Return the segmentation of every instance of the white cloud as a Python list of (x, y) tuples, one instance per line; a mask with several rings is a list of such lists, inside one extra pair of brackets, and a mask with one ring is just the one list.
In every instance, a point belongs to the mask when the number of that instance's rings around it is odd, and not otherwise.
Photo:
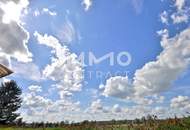
[(190, 10), (189, 9), (187, 5), (186, 7), (186, 0), (175, 0), (175, 7), (177, 8), (177, 12), (175, 12), (172, 14), (171, 15), (171, 19), (173, 20), (173, 24), (180, 24), (178, 23), (188, 22), (189, 18), (189, 14)]
[(32, 85), (27, 88), (32, 92), (37, 93), (38, 92), (42, 92), (42, 90), (41, 86), (36, 85)]
[(106, 81), (106, 85), (103, 87), (105, 88), (103, 94), (103, 95), (108, 96), (110, 96), (122, 98), (128, 98), (126, 97), (130, 95), (134, 92), (133, 91), (132, 85), (131, 85), (129, 80), (128, 77), (116, 76), (118, 77), (112, 77)]
[(118, 104), (116, 104), (112, 106), (107, 106), (103, 105), (103, 104), (102, 100), (98, 99), (99, 100), (94, 100), (90, 105), (85, 111), (85, 115), (86, 115), (84, 119), (95, 120), (109, 120), (114, 119), (119, 120), (126, 119), (127, 116), (127, 119), (131, 119), (140, 118), (144, 116), (146, 117), (148, 115), (156, 115), (160, 118), (165, 118), (169, 116), (172, 111), (172, 110), (167, 107), (156, 107), (158, 106), (152, 107), (143, 105), (139, 105), (126, 107), (121, 106)]
[(92, 101), (89, 107), (85, 110), (85, 114), (89, 114), (92, 115), (97, 114), (95, 115), (100, 116), (100, 114), (104, 114), (109, 112), (109, 111), (108, 107), (103, 106), (102, 100), (101, 99), (97, 99), (93, 101)]
[(36, 30), (34, 34), (34, 35), (37, 39), (39, 43), (40, 44), (45, 45), (49, 47), (53, 48), (57, 50), (60, 48), (61, 48), (61, 44), (60, 44), (58, 39), (53, 36), (50, 35), (50, 36), (46, 34), (43, 35), (39, 34)]
[(78, 39), (80, 40), (77, 35), (81, 35), (77, 32), (76, 31), (72, 23), (67, 19), (66, 18), (66, 22), (58, 29), (57, 34), (56, 36), (64, 43), (68, 44), (74, 41), (74, 40), (78, 40)]
[(0, 52), (0, 63), (6, 66), (10, 66), (10, 57), (9, 57), (6, 55), (2, 53), (2, 55)]
[(183, 22), (187, 23), (189, 19), (189, 17), (187, 13), (179, 12), (181, 13), (177, 12), (179, 13), (175, 13), (171, 15), (171, 17), (173, 21), (174, 24), (178, 24)]
[(39, 43), (39, 44), (43, 44), (52, 48), (52, 52), (56, 55), (52, 58), (51, 64), (47, 65), (43, 71), (43, 76), (57, 82), (58, 83), (54, 85), (60, 90), (60, 94), (61, 98), (68, 97), (66, 96), (71, 96), (71, 92), (73, 92), (80, 91), (82, 87), (83, 75), (83, 67), (79, 61), (77, 56), (75, 53), (71, 53), (69, 49), (65, 46), (62, 46), (59, 42), (55, 37), (46, 35), (46, 34), (43, 36), (37, 32), (35, 32), (34, 35), (36, 36)]
[(142, 69), (136, 71), (134, 79), (134, 88), (136, 92), (136, 95), (145, 95), (154, 93), (158, 93), (168, 89), (174, 80), (176, 80), (185, 70), (189, 64), (190, 53), (188, 52), (190, 48), (190, 45), (188, 44), (189, 40), (189, 35), (190, 29), (186, 29), (186, 30), (182, 32), (178, 35), (172, 38), (164, 39), (161, 43), (162, 46), (164, 50), (161, 53), (157, 58), (157, 61), (150, 62), (145, 65)]
[(42, 12), (47, 13), (52, 16), (56, 16), (58, 14), (55, 12), (51, 11), (47, 8), (43, 8)]
[(5, 54), (22, 62), (27, 62), (32, 61), (31, 56), (32, 58), (32, 54), (29, 51), (27, 45), (27, 44), (29, 37), (28, 33), (20, 26), (16, 23), (15, 22), (11, 22), (11, 24), (6, 24), (0, 23), (0, 34), (3, 34), (1, 35), (0, 44), (0, 51)]
[(102, 84), (99, 85), (99, 90), (102, 90), (106, 87)]
[(43, 79), (41, 72), (41, 71), (37, 65), (31, 62), (32, 63), (24, 63), (16, 62), (12, 61), (11, 64), (11, 69), (12, 69), (14, 73), (13, 75), (17, 77), (17, 76), (21, 78), (28, 79), (36, 81), (39, 81)]
[[(74, 54), (67, 53), (69, 54), (67, 55), (62, 55), (62, 57), (58, 57), (57, 59), (53, 59), (52, 63), (51, 64), (46, 66), (43, 72), (44, 76), (58, 82), (59, 83), (55, 85), (59, 88), (60, 91), (80, 91), (82, 86), (81, 81), (82, 83), (83, 77), (83, 71), (82, 67), (77, 59), (77, 56)], [(63, 47), (62, 52), (65, 51)]]
[(170, 103), (171, 108), (178, 109), (182, 110), (184, 112), (188, 112), (190, 108), (190, 98), (187, 96), (177, 96), (179, 97), (174, 97), (171, 101), (171, 105)]
[(92, 0), (83, 0), (82, 5), (86, 6), (85, 7), (85, 11), (88, 11), (89, 9), (92, 5)]
[(25, 95), (23, 95), (24, 101), (23, 100), (22, 114), (21, 114), (25, 121), (29, 122), (36, 121), (51, 121), (53, 122), (66, 120), (73, 121), (94, 120), (101, 120), (122, 119), (126, 119), (126, 117), (129, 119), (141, 118), (142, 116), (146, 116), (149, 114), (153, 114), (158, 116), (159, 117), (163, 118), (168, 117), (168, 116), (171, 112), (171, 110), (166, 107), (150, 107), (142, 105), (133, 106), (127, 107), (122, 107), (118, 104), (116, 104), (112, 106), (104, 106), (102, 100), (98, 99), (93, 101), (92, 102), (88, 108), (84, 110), (80, 109), (80, 102), (75, 102), (71, 100), (59, 100), (53, 101), (49, 99), (42, 96), (40, 96), (35, 93), (29, 92), (31, 93), (25, 93)]
[(33, 15), (37, 17), (38, 16), (40, 15), (40, 11), (39, 10), (35, 10), (33, 14)]
[[(28, 0), (3, 1), (1, 0), (0, 3), (0, 32), (1, 36), (0, 43), (0, 57), (4, 57), (1, 60), (2, 63), (8, 66), (13, 70), (15, 75), (18, 76), (23, 76), (24, 78), (28, 78), (34, 80), (38, 80), (42, 77), (41, 76), (39, 69), (35, 64), (31, 63), (32, 59), (32, 54), (29, 50), (27, 45), (29, 38), (29, 33), (23, 28), (23, 24), (20, 20), (24, 13), (22, 12), (27, 8), (29, 4)], [(12, 59), (16, 59), (16, 61), (14, 60)]]
[(102, 110), (103, 108), (102, 103), (100, 99), (96, 99), (98, 100), (93, 101), (90, 107), (92, 109), (95, 111)]
[(23, 96), (23, 98), (22, 107), (25, 108), (31, 109), (36, 108), (45, 108), (49, 105), (53, 103), (52, 102), (50, 99), (47, 99), (41, 96), (37, 95), (34, 93), (25, 93)]
[(141, 97), (137, 96), (129, 97), (127, 99), (136, 103), (140, 105), (148, 106), (149, 105), (154, 104), (158, 104), (163, 103), (163, 102), (165, 98), (166, 97), (162, 96), (152, 95), (154, 96), (143, 97), (139, 96)]
[(100, 94), (99, 91), (99, 90), (91, 88), (88, 88), (87, 90), (87, 87), (85, 91), (84, 89), (85, 93), (87, 93), (87, 96), (89, 96), (93, 99), (98, 99), (96, 98), (100, 97), (101, 92)]
[(168, 24), (168, 13), (165, 11), (163, 11), (160, 15), (161, 22), (164, 24)]
[(156, 102), (158, 100), (154, 101), (153, 99), (150, 99), (142, 97), (137, 97), (139, 96), (135, 97), (136, 96), (132, 97), (128, 97), (128, 100), (130, 100), (138, 104), (145, 105), (150, 105)]
[(167, 29), (163, 29), (158, 31), (157, 30), (157, 34), (162, 37), (162, 41), (165, 40), (167, 40), (168, 36), (168, 32), (169, 33)]
[(27, 0), (18, 0), (18, 2), (16, 3), (12, 1), (8, 1), (4, 3), (0, 3), (0, 7), (3, 11), (4, 13), (2, 19), (3, 23), (9, 24), (12, 21), (14, 21), (18, 23), (22, 22), (20, 20), (21, 14), (22, 16), (22, 11), (29, 5), (29, 1)]
[(172, 11), (172, 13), (170, 10), (166, 11), (163, 11), (160, 15), (161, 22), (165, 24), (169, 25), (169, 20), (171, 19), (173, 24), (187, 23), (189, 19), (190, 14), (190, 10), (187, 4), (186, 5), (186, 0), (173, 0), (174, 4), (173, 2), (175, 9), (176, 7), (176, 11)]
[(184, 0), (175, 0), (175, 6), (176, 6), (178, 10), (182, 10), (184, 6), (186, 1)]
[(37, 8), (34, 12), (33, 15), (37, 17), (37, 16), (46, 14), (52, 16), (57, 16), (57, 12), (53, 11), (51, 11), (51, 10), (47, 8), (43, 8), (40, 12)]
[[(65, 22), (61, 27), (60, 26), (56, 34), (57, 38), (58, 36), (59, 40), (56, 38), (53, 36), (48, 36), (46, 33), (43, 38), (41, 35), (40, 37), (36, 31), (34, 34), (34, 35), (39, 37), (37, 38), (42, 41), (41, 44), (47, 43), (49, 47), (53, 47), (56, 44), (56, 47), (59, 48), (61, 47), (59, 41), (60, 40), (62, 43), (67, 44), (68, 44), (76, 40), (81, 40), (78, 37), (79, 34), (80, 36), (79, 32), (76, 32), (74, 27), (72, 23), (67, 18)], [(44, 41), (45, 39), (47, 41)], [(52, 45), (53, 43), (54, 45)]]
[[(22, 95), (23, 100), (21, 110), (21, 115), (26, 122), (41, 121), (45, 121), (54, 122), (66, 120), (71, 117), (69, 117), (70, 113), (71, 115), (76, 112), (77, 114), (80, 109), (80, 102), (75, 102), (71, 100), (56, 100), (54, 101), (50, 99), (45, 97), (38, 94), (38, 92), (42, 92), (42, 90), (40, 86), (32, 85), (33, 86), (29, 86), (29, 92)], [(73, 118), (69, 119), (71, 121), (72, 119)]]
[(115, 104), (112, 109), (113, 112), (116, 113), (122, 112), (122, 111), (121, 107), (117, 104)]
[[(19, 20), (21, 13), (21, 11), (27, 7), (28, 5), (28, 1), (26, 0), (20, 0), (15, 3), (12, 1), (7, 1), (6, 3), (2, 3), (6, 1), (1, 1), (0, 4), (0, 32), (1, 36), (0, 43), (0, 53), (8, 56), (8, 57), (17, 59), (19, 61), (23, 62), (27, 62), (32, 61), (31, 56), (32, 58), (32, 54), (29, 51), (27, 45), (27, 44), (29, 37), (29, 33), (23, 28), (21, 24), (23, 24)], [(10, 7), (11, 5), (11, 9)]]
[[(24, 15), (23, 11), (27, 9), (29, 2), (28, 0), (24, 0), (10, 1), (11, 0), (4, 1), (0, 0), (0, 35), (1, 33), (0, 40), (0, 51), (1, 63), (2, 63), (10, 67), (16, 73), (14, 74), (24, 75), (28, 78), (32, 78), (33, 80), (37, 75), (38, 77), (38, 70), (33, 72), (32, 71), (32, 70), (36, 70), (33, 64), (31, 63), (27, 63), (32, 61), (32, 54), (29, 50), (27, 45), (29, 37), (29, 33), (24, 29), (22, 25), (23, 25), (22, 21), (20, 21), (20, 18)], [(31, 67), (31, 69), (27, 69), (27, 65), (23, 64), (26, 63)], [(33, 73), (27, 74), (29, 70)], [(18, 68), (18, 66), (21, 67), (22, 65), (22, 68)], [(16, 59), (18, 61), (16, 61), (12, 59)], [(24, 63), (19, 63), (22, 62)]]
[(189, 28), (172, 38), (168, 38), (168, 33), (164, 34), (162, 42), (161, 40), (161, 45), (163, 48), (163, 50), (159, 56), (158, 56), (156, 61), (154, 61), (147, 63), (140, 69), (136, 71), (134, 75), (133, 81), (134, 82), (130, 83), (128, 77), (113, 77), (107, 80), (105, 87), (104, 94), (104, 95), (108, 96), (112, 96), (121, 98), (134, 97), (134, 96), (141, 97), (150, 96), (154, 94), (158, 94), (168, 89), (175, 80), (186, 70), (190, 63), (190, 46), (188, 43), (190, 42), (189, 37), (190, 32), (190, 28)]

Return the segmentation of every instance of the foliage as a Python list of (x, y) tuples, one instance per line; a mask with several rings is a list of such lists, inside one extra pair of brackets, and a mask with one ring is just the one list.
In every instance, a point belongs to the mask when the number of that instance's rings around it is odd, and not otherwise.
[(12, 123), (19, 115), (18, 113), (14, 113), (18, 110), (19, 107), (20, 109), (21, 103), (22, 101), (20, 96), (22, 92), (20, 88), (18, 86), (15, 81), (11, 80), (13, 81), (9, 81), (1, 84), (0, 89), (0, 124)]
[(79, 123), (73, 123), (69, 124), (65, 122), (55, 123), (42, 123), (44, 122), (38, 123), (30, 123), (32, 124), (21, 123), (23, 124), (18, 126), (6, 127), (7, 128), (0, 127), (0, 130), (190, 130), (190, 117), (178, 118), (177, 117), (168, 119), (162, 120), (157, 119), (157, 117), (153, 115), (153, 116), (148, 115), (147, 117), (143, 117), (142, 119), (117, 121), (116, 120), (108, 121), (99, 121), (101, 122), (95, 121), (86, 121)]

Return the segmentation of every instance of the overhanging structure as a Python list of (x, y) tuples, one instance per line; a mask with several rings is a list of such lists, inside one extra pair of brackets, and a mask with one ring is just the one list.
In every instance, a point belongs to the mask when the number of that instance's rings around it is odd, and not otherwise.
[(13, 73), (13, 71), (12, 71), (5, 66), (1, 64), (0, 65), (0, 78), (4, 77)]

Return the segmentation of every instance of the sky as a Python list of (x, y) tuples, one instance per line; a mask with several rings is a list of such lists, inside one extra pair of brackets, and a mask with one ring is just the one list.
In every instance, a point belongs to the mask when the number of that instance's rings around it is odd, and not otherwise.
[(160, 118), (164, 118), (187, 115), (190, 109), (190, 68), (190, 5), (188, 0), (114, 0), (63, 0), (39, 0), (0, 0), (0, 63), (7, 66), (15, 73), (0, 80), (2, 81), (15, 80), (22, 89), (22, 106), (18, 111), (25, 122), (40, 121), (49, 121), (54, 122), (67, 120), (76, 122), (86, 120), (134, 119), (152, 114), (156, 115)]

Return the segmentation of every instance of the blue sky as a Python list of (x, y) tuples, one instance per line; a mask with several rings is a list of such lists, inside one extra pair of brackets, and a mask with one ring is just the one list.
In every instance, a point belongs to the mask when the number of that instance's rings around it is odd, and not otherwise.
[[(0, 43), (0, 56), (2, 64), (8, 65), (15, 73), (4, 80), (14, 79), (23, 89), (23, 105), (20, 111), (23, 118), (27, 121), (42, 121), (45, 114), (47, 116), (46, 121), (53, 121), (66, 120), (73, 121), (90, 120), (131, 119), (149, 114), (156, 114), (161, 118), (173, 116), (177, 113), (179, 117), (187, 112), (190, 107), (189, 78), (189, 51), (190, 47), (189, 42), (189, 37), (190, 33), (189, 28), (190, 3), (186, 0), (159, 0), (155, 1), (135, 0), (106, 0), (102, 1), (98, 0), (82, 0), (76, 1), (72, 0), (36, 1), (20, 0), (17, 2), (9, 0), (8, 2), (1, 1), (0, 14), (2, 16), (1, 23), (0, 33), (3, 33), (3, 27), (7, 30), (6, 34), (1, 36), (3, 40)], [(114, 65), (109, 65), (109, 58), (97, 64), (89, 65), (89, 53), (93, 53), (96, 59), (100, 58), (111, 53), (113, 54)], [(132, 59), (129, 65), (123, 66), (118, 63), (117, 59), (122, 52), (128, 53)], [(78, 59), (81, 53), (84, 53), (85, 62), (87, 66), (83, 66)], [(127, 62), (130, 58), (123, 55), (120, 60), (122, 62)], [(5, 7), (12, 7), (13, 11), (10, 14), (10, 9)], [(98, 74), (102, 75), (100, 78)], [(88, 74), (91, 73), (92, 77)]]

